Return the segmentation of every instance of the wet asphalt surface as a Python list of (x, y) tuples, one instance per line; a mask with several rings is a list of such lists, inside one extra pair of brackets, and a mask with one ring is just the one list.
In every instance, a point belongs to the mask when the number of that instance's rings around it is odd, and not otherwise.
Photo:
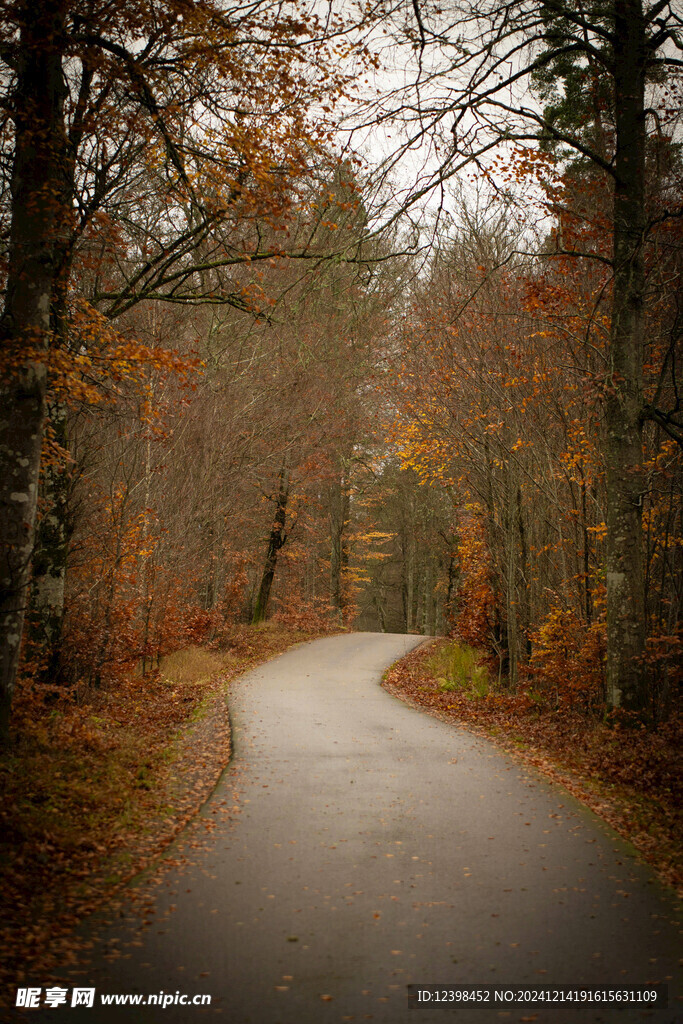
[[(69, 977), (68, 984), (96, 987), (96, 1006), (25, 1011), (23, 1019), (83, 1022), (224, 1022), (231, 1024), (322, 1024), (347, 1021), (480, 1024), (526, 1021), (557, 1024), (652, 1021), (667, 1024), (681, 1020), (680, 933), (674, 922), (674, 899), (609, 828), (562, 790), (511, 760), (485, 740), (405, 706), (379, 688), (382, 670), (422, 640), (413, 636), (350, 633), (297, 647), (244, 677), (231, 689), (234, 759), (198, 823), (180, 843), (172, 865), (144, 880), (138, 900), (124, 907), (102, 933), (91, 963)], [(664, 982), (669, 986), (669, 1008), (564, 1003), (530, 1008), (521, 1003), (449, 1004), (415, 1009), (408, 1005), (407, 984), (503, 985), (511, 992), (560, 985), (618, 990)], [(210, 994), (211, 1007), (177, 1006), (100, 1007), (102, 993), (162, 994), (167, 999)]]

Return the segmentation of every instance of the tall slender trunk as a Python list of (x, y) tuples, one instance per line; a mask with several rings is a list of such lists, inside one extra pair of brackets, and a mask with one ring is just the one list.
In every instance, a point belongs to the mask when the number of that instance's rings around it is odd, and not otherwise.
[(641, 0), (615, 0), (615, 45), (616, 179), (614, 199), (614, 278), (610, 353), (610, 385), (606, 406), (607, 527), (607, 692), (610, 706), (642, 711), (646, 702), (642, 658), (645, 648), (644, 585), (642, 517), (644, 482), (642, 448), (643, 301), (645, 281), (643, 245), (645, 226), (645, 125), (644, 102), (645, 70), (645, 29)]
[[(63, 401), (48, 402), (46, 413), (49, 432), (61, 451), (43, 467), (40, 484), (40, 497), (46, 508), (37, 526), (32, 567), (31, 597), (32, 623), (39, 637), (45, 659), (47, 681), (61, 673), (61, 646), (64, 620), (67, 562), (70, 527), (68, 512), (69, 483), (67, 406)], [(55, 163), (55, 175), (52, 184), (54, 199), (61, 213), (54, 245), (54, 271), (51, 304), (50, 345), (67, 351), (69, 346), (69, 284), (71, 276), (74, 242), (72, 200), (75, 190), (75, 141), (64, 138), (64, 151)]]
[(0, 339), (6, 368), (0, 396), (0, 524), (0, 629), (1, 633), (0, 742), (7, 742), (12, 698), (17, 673), (33, 545), (41, 450), (45, 423), (47, 373), (43, 357), (51, 338), (51, 306), (60, 263), (60, 238), (64, 237), (70, 213), (62, 204), (64, 167), (70, 156), (64, 121), (65, 84), (62, 68), (66, 0), (28, 0), (23, 6), (23, 22), (16, 51), (16, 90), (13, 98), (15, 145), (11, 182), (11, 225), (4, 312), (0, 324)]
[[(68, 499), (69, 481), (68, 466), (59, 455), (43, 467), (40, 484), (40, 495), (45, 507), (36, 529), (31, 579), (29, 635), (33, 644), (37, 645), (44, 659), (46, 681), (54, 680), (60, 673), (60, 659), (63, 624), (69, 530), (68, 515)], [(48, 417), (55, 441), (66, 451), (66, 408), (61, 404), (48, 410)]]
[(409, 634), (413, 628), (414, 572), (414, 537), (406, 524), (402, 533), (402, 569), (403, 575), (402, 594), (405, 630)]
[(530, 592), (529, 583), (531, 576), (523, 500), (521, 487), (518, 483), (516, 490), (516, 510), (517, 530), (519, 541), (519, 578), (517, 599), (519, 608), (520, 632), (520, 653), (525, 663), (531, 657), (530, 626), (531, 622), (530, 609)]
[(591, 544), (588, 523), (587, 498), (587, 484), (581, 464), (579, 467), (580, 479), (581, 509), (582, 561), (583, 577), (582, 586), (584, 613), (587, 625), (591, 626), (593, 614), (593, 603), (590, 576), (590, 566)]
[(343, 587), (344, 572), (348, 565), (348, 548), (345, 538), (345, 532), (348, 524), (349, 508), (349, 493), (347, 475), (344, 470), (345, 460), (341, 459), (338, 473), (330, 488), (330, 507), (329, 511), (331, 544), (330, 555), (330, 603), (340, 623), (343, 619), (344, 602)]
[(518, 540), (514, 504), (514, 494), (510, 494), (510, 487), (508, 482), (507, 507), (504, 514), (503, 522), (506, 552), (505, 567), (505, 595), (509, 662), (508, 666), (509, 684), (513, 689), (517, 686), (518, 678), (519, 650), (519, 631), (517, 589), (517, 578), (518, 574), (517, 565), (517, 544)]
[(434, 574), (434, 558), (433, 553), (429, 551), (427, 557), (427, 562), (425, 570), (424, 591), (424, 603), (422, 633), (425, 635), (434, 635), (435, 629), (434, 623), (435, 617)]
[(283, 468), (280, 474), (278, 493), (275, 501), (276, 507), (268, 542), (264, 567), (259, 590), (252, 618), (252, 623), (257, 624), (266, 618), (270, 595), (279, 552), (286, 542), (287, 536), (285, 529), (289, 490), (289, 479), (287, 471)]
[(384, 599), (385, 597), (383, 589), (380, 593), (375, 592), (373, 596), (373, 600), (376, 608), (381, 632), (386, 634), (386, 618), (384, 604)]

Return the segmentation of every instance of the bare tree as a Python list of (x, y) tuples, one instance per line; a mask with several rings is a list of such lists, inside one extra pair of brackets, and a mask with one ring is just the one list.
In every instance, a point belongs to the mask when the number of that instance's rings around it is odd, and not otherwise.
[(84, 292), (107, 318), (119, 316), (146, 298), (169, 302), (250, 305), (229, 270), (246, 262), (262, 262), (283, 251), (282, 241), (265, 252), (258, 227), (263, 218), (282, 222), (297, 197), (294, 184), (300, 171), (320, 155), (325, 128), (318, 109), (314, 119), (308, 113), (324, 92), (332, 103), (345, 84), (334, 43), (346, 44), (347, 26), (329, 10), (321, 20), (312, 10), (306, 20), (264, 0), (241, 3), (128, 0), (115, 4), (69, 0), (5, 0), (0, 6), (0, 73), (2, 80), (2, 207), (7, 239), (4, 310), (0, 319), (3, 358), (0, 427), (0, 525), (3, 545), (0, 572), (1, 664), (0, 737), (7, 738), (9, 710), (18, 661), (32, 551), (50, 355), (58, 349), (65, 358), (80, 354), (69, 346), (68, 306), (74, 290)]
[[(577, 4), (563, 0), (489, 0), (485, 3), (414, 1), (401, 34), (414, 48), (416, 73), (411, 83), (383, 96), (380, 106), (369, 110), (364, 124), (402, 122), (405, 142), (384, 164), (387, 172), (425, 139), (430, 140), (432, 164), (426, 163), (417, 186), (401, 206), (403, 210), (470, 166), (490, 174), (489, 156), (502, 150), (507, 158), (515, 146), (534, 147), (549, 140), (603, 178), (612, 195), (610, 252), (605, 257), (577, 250), (574, 255), (603, 260), (610, 268), (609, 296), (611, 325), (604, 392), (605, 426), (602, 444), (607, 471), (607, 549), (608, 703), (641, 712), (647, 702), (642, 670), (645, 640), (642, 508), (645, 485), (642, 461), (642, 434), (645, 418), (654, 415), (674, 429), (671, 412), (647, 409), (642, 394), (645, 309), (645, 254), (653, 224), (644, 169), (649, 135), (662, 132), (667, 115), (646, 107), (647, 84), (683, 70), (683, 19), (676, 5), (667, 1), (615, 0)], [(599, 133), (585, 131), (586, 118), (557, 117), (557, 105), (541, 106), (534, 91), (545, 72), (554, 74), (561, 94), (572, 76), (588, 80), (597, 75), (610, 101), (611, 136), (606, 143), (604, 123)], [(657, 221), (681, 215), (680, 195), (671, 206), (657, 212)]]

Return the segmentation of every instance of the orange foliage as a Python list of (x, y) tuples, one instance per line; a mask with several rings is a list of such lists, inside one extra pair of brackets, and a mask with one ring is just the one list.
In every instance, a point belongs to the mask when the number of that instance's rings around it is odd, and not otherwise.
[[(558, 701), (596, 710), (605, 696), (605, 569), (608, 496), (606, 480), (605, 400), (614, 389), (609, 362), (611, 287), (609, 216), (604, 191), (596, 178), (562, 177), (546, 155), (540, 160), (520, 149), (500, 171), (510, 181), (527, 181), (544, 196), (540, 203), (555, 221), (536, 264), (515, 261), (515, 240), (502, 213), (470, 228), (467, 218), (434, 264), (431, 275), (403, 320), (401, 349), (395, 363), (391, 393), (397, 413), (392, 434), (404, 467), (414, 468), (423, 483), (444, 486), (457, 506), (476, 497), (477, 514), (460, 513), (458, 547), (461, 574), (454, 632), (470, 644), (509, 653), (511, 681), (523, 682), (527, 673)], [(662, 721), (670, 711), (680, 679), (681, 593), (681, 474), (683, 464), (677, 414), (669, 422), (644, 422), (642, 515), (648, 645), (646, 668), (653, 721)], [(644, 384), (645, 402), (677, 410), (679, 402), (673, 367), (678, 339), (673, 282), (680, 281), (680, 224), (661, 227), (662, 250), (653, 244), (646, 249), (650, 282)]]
[(602, 620), (587, 626), (574, 611), (554, 606), (540, 628), (532, 634), (533, 652), (530, 663), (530, 675), (534, 683), (550, 693), (557, 705), (564, 703), (590, 709), (604, 702), (605, 682), (606, 623)]
[(457, 547), (461, 576), (457, 594), (457, 614), (455, 631), (458, 637), (471, 646), (489, 649), (493, 635), (495, 598), (491, 580), (491, 561), (485, 537), (485, 522), (481, 506), (469, 505), (460, 521)]
[(340, 626), (334, 623), (332, 610), (328, 602), (321, 599), (305, 601), (297, 599), (291, 594), (286, 605), (282, 605), (273, 617), (273, 621), (287, 630), (325, 634), (338, 631)]

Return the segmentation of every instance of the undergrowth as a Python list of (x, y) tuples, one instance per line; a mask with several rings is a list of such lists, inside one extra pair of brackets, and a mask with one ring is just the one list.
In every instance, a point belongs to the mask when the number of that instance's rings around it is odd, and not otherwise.
[(476, 697), (483, 697), (491, 693), (491, 682), (488, 668), (480, 662), (480, 656), (476, 650), (464, 644), (453, 644), (436, 647), (427, 662), (429, 672), (436, 680), (441, 691), (446, 692), (457, 691), (470, 694)]

